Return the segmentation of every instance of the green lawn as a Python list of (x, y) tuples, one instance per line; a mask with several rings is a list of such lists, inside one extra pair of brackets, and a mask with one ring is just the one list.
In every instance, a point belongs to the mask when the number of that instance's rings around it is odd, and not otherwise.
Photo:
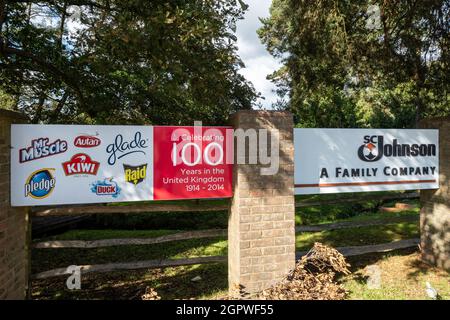
[(34, 242), (49, 240), (82, 240), (86, 241), (95, 240), (109, 239), (120, 238), (153, 238), (176, 233), (181, 231), (177, 230), (129, 230), (107, 229), (97, 229), (93, 230), (87, 229), (76, 229), (67, 231), (61, 234), (48, 237), (41, 239), (35, 239)]
[(67, 267), (73, 265), (102, 264), (116, 262), (126, 262), (157, 259), (175, 259), (204, 256), (227, 255), (227, 243), (226, 239), (220, 238), (211, 239), (205, 238), (203, 239), (195, 239), (148, 245), (132, 245), (108, 247), (89, 249), (68, 248), (66, 249), (32, 249), (32, 273), (40, 272), (55, 268)]
[[(97, 229), (114, 229), (147, 230), (152, 229), (159, 230), (163, 229), (170, 230), (193, 230), (212, 229), (216, 228), (223, 229), (227, 228), (228, 220), (228, 211), (222, 211), (200, 212), (164, 212), (129, 214), (98, 214), (93, 216), (89, 222), (90, 228)], [(296, 201), (312, 201), (331, 200), (353, 198), (360, 198), (361, 200), (356, 202), (333, 205), (313, 206), (296, 209), (296, 225), (308, 225), (356, 219), (364, 219), (393, 216), (394, 214), (379, 213), (378, 209), (381, 204), (389, 206), (394, 204), (397, 201), (393, 201), (384, 203), (378, 200), (370, 200), (370, 195), (394, 195), (403, 192), (376, 192), (372, 193), (351, 193), (296, 196)], [(228, 203), (229, 199), (223, 199), (219, 200), (190, 200), (155, 202), (144, 202), (132, 205), (145, 205), (163, 203), (184, 205), (193, 204), (199, 206), (208, 206), (214, 204), (218, 204), (223, 205)], [(416, 199), (400, 201), (417, 205), (418, 201)], [(123, 206), (127, 203), (111, 204), (117, 206)]]
[[(216, 264), (187, 266), (171, 268), (114, 272), (82, 275), (82, 288), (78, 291), (69, 291), (65, 286), (66, 277), (60, 277), (42, 280), (32, 280), (32, 299), (139, 299), (147, 286), (155, 288), (162, 299), (213, 299), (226, 297), (227, 291), (227, 263), (218, 263)], [(389, 253), (377, 254), (369, 254), (348, 259), (351, 265), (352, 274), (339, 279), (348, 292), (348, 299), (354, 300), (367, 299), (373, 300), (386, 299), (429, 299), (425, 292), (425, 281), (430, 282), (439, 293), (443, 299), (450, 299), (450, 274), (444, 271), (429, 266), (420, 262), (417, 249), (406, 249)], [(377, 289), (369, 289), (366, 282), (367, 278), (365, 269), (367, 265), (377, 265), (381, 271), (381, 287)], [(198, 276), (202, 277), (200, 281), (192, 283), (191, 279)]]
[(399, 240), (419, 237), (419, 227), (417, 223), (396, 223), (398, 224), (393, 224), (378, 226), (371, 226), (356, 228), (342, 229), (338, 230), (309, 233), (301, 233), (296, 236), (296, 244), (297, 250), (308, 250), (316, 241), (334, 247), (368, 245), (386, 243)]
[[(90, 249), (69, 248), (65, 249), (32, 249), (32, 273), (40, 272), (55, 268), (64, 267), (74, 264), (78, 265), (95, 264), (156, 259), (174, 259), (204, 256), (227, 255), (227, 242), (226, 238), (220, 237), (176, 241), (158, 244), (146, 245), (119, 246)], [(316, 241), (333, 246), (346, 246), (376, 244), (417, 237), (419, 233), (417, 223), (397, 223), (389, 225), (357, 228), (298, 234), (296, 238), (296, 244), (297, 250), (308, 250)], [(106, 238), (123, 236), (132, 237), (155, 236), (154, 232), (150, 232), (123, 230), (84, 230), (82, 231), (72, 231), (52, 238), (58, 240), (74, 239), (73, 234), (82, 234), (85, 239), (100, 239), (102, 235)], [(162, 230), (161, 232), (166, 234), (172, 231)]]
[[(125, 271), (83, 275), (82, 291), (72, 291), (65, 289), (65, 277), (52, 278), (44, 280), (34, 280), (32, 286), (33, 298), (40, 299), (139, 299), (147, 286), (155, 287), (163, 299), (177, 299), (194, 298), (198, 299), (223, 297), (227, 291), (227, 265), (223, 263), (159, 269)], [(430, 281), (437, 289), (441, 290), (444, 298), (449, 298), (449, 278), (438, 271), (419, 265), (416, 248), (387, 254), (376, 254), (350, 258), (353, 274), (340, 280), (349, 291), (349, 299), (383, 299), (387, 298), (416, 299), (426, 298), (421, 287), (423, 281)], [(117, 246), (92, 249), (32, 249), (32, 274), (71, 265), (99, 264), (117, 262), (126, 262), (156, 259), (175, 259), (204, 256), (227, 256), (227, 240), (223, 237), (183, 240), (150, 245)], [(34, 239), (34, 242), (46, 240), (95, 240), (117, 238), (152, 238), (190, 230), (227, 228), (228, 212), (181, 212), (179, 213), (161, 213), (110, 215), (96, 215), (94, 229), (73, 230), (57, 235), (41, 239)], [(362, 227), (310, 233), (301, 233), (296, 235), (296, 246), (298, 251), (308, 250), (317, 241), (334, 247), (366, 245), (384, 243), (399, 240), (419, 237), (418, 222), (405, 222), (391, 221), (388, 225)], [(378, 212), (379, 203), (363, 200), (362, 202), (337, 205), (300, 208), (296, 210), (296, 224), (317, 224), (341, 221), (362, 221), (374, 219), (393, 219), (405, 216), (418, 216), (419, 209), (410, 210), (397, 213)], [(379, 291), (367, 290), (364, 275), (364, 266), (374, 262), (379, 263), (389, 276), (392, 265), (402, 270), (400, 275), (388, 278)], [(311, 201), (321, 199), (335, 199), (337, 195), (323, 195), (319, 196), (297, 197)], [(190, 280), (198, 275), (203, 279), (197, 283)], [(401, 201), (417, 205), (417, 200)], [(344, 194), (343, 197), (354, 197), (354, 194)], [(395, 201), (383, 205), (394, 206)], [(408, 273), (412, 274), (409, 278), (405, 278)], [(397, 274), (395, 269), (391, 275)]]
[[(431, 267), (420, 260), (420, 255), (416, 249), (405, 249), (385, 254), (374, 254), (350, 258), (349, 261), (352, 265), (352, 274), (342, 278), (341, 281), (348, 292), (349, 292), (348, 299), (357, 300), (418, 300), (429, 299), (425, 291), (425, 283), (428, 282), (437, 290), (441, 298), (446, 300), (450, 300), (450, 273), (440, 269)], [(380, 284), (379, 288), (368, 288), (367, 281), (369, 275), (367, 269), (368, 265), (376, 266), (380, 273)]]

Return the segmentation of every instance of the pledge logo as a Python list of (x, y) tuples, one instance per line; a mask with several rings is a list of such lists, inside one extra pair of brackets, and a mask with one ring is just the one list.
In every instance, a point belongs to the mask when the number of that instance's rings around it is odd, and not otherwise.
[(52, 173), (53, 169), (45, 168), (47, 169), (42, 169), (34, 172), (30, 175), (26, 181), (25, 186), (25, 197), (29, 196), (35, 199), (42, 199), (48, 197), (55, 187), (56, 181)]
[(133, 140), (129, 141), (125, 141), (122, 135), (120, 134), (115, 137), (114, 143), (108, 145), (105, 151), (109, 154), (108, 161), (108, 165), (114, 165), (118, 159), (120, 159), (126, 156), (131, 154), (138, 153), (147, 154), (141, 149), (146, 149), (148, 146), (148, 139), (142, 139), (142, 133), (138, 131), (135, 134)]
[(19, 162), (22, 163), (43, 158), (46, 157), (63, 153), (67, 151), (68, 146), (67, 141), (63, 140), (56, 140), (50, 143), (48, 138), (40, 138), (31, 141), (31, 146), (19, 150)]

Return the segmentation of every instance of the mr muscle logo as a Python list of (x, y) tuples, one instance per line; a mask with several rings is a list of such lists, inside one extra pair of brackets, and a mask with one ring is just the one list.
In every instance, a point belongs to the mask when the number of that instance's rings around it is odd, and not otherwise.
[(147, 168), (147, 164), (145, 164), (138, 166), (132, 166), (124, 164), (123, 164), (125, 175), (125, 180), (130, 183), (132, 183), (136, 185), (140, 183), (146, 178)]
[(69, 161), (62, 163), (63, 169), (66, 176), (87, 174), (88, 175), (96, 175), (100, 165), (100, 163), (91, 159), (89, 155), (82, 153), (80, 153), (73, 156)]
[(19, 162), (22, 163), (30, 161), (39, 159), (50, 156), (66, 152), (68, 147), (67, 141), (61, 140), (56, 140), (50, 143), (48, 138), (41, 138), (32, 140), (30, 147), (19, 149)]
[(358, 156), (362, 161), (369, 162), (374, 162), (379, 160), (383, 157), (419, 157), (417, 156), (425, 157), (436, 156), (436, 144), (400, 144), (397, 139), (393, 139), (392, 144), (386, 144), (384, 141), (384, 137), (380, 135), (368, 136), (364, 136), (364, 144), (359, 147), (358, 152)]

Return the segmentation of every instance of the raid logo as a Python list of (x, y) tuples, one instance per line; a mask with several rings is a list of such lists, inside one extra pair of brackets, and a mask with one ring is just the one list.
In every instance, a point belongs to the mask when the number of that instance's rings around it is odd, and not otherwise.
[(77, 137), (76, 137), (74, 141), (74, 145), (77, 147), (82, 148), (91, 148), (99, 146), (101, 144), (101, 140), (98, 137), (89, 135), (81, 135)]
[(112, 179), (114, 178), (107, 178), (102, 181), (100, 180), (95, 182), (91, 184), (91, 192), (92, 192), (99, 196), (113, 196), (111, 197), (116, 198), (120, 195), (121, 190), (117, 183)]
[(140, 183), (146, 178), (147, 168), (147, 164), (145, 164), (138, 166), (132, 166), (124, 164), (123, 164), (126, 182), (132, 183), (136, 185)]
[(46, 157), (55, 155), (63, 153), (67, 151), (68, 145), (67, 141), (58, 139), (53, 142), (49, 143), (49, 138), (40, 138), (31, 141), (31, 146), (19, 150), (19, 162), (22, 163), (43, 158)]
[(55, 187), (56, 181), (51, 171), (56, 169), (46, 168), (45, 169), (41, 169), (34, 172), (30, 175), (26, 181), (25, 186), (25, 197), (29, 196), (35, 199), (42, 199), (48, 197), (51, 193)]
[(69, 161), (62, 163), (63, 169), (66, 176), (77, 175), (96, 175), (100, 165), (100, 163), (91, 159), (89, 155), (82, 153), (78, 153), (73, 156)]

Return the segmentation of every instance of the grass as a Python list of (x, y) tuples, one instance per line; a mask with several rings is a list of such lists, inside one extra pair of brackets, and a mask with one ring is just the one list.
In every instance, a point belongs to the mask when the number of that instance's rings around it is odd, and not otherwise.
[[(379, 201), (367, 201), (356, 203), (345, 203), (337, 205), (331, 205), (313, 206), (296, 209), (296, 215), (295, 219), (297, 225), (308, 225), (329, 223), (341, 221), (355, 221), (373, 219), (379, 219), (390, 218), (398, 216), (413, 215), (419, 213), (419, 201), (416, 199), (409, 199), (400, 202), (417, 206), (417, 208), (412, 210), (395, 213), (382, 212), (378, 210), (380, 203)], [(390, 207), (395, 205), (395, 203), (401, 201), (391, 201), (382, 204), (384, 206)]]
[[(198, 265), (159, 269), (126, 271), (82, 275), (81, 290), (70, 291), (65, 286), (66, 277), (60, 277), (33, 281), (31, 289), (33, 299), (103, 299), (109, 300), (126, 299), (139, 299), (145, 292), (146, 287), (154, 287), (162, 299), (215, 299), (226, 295), (228, 286), (227, 277), (227, 263), (216, 263), (218, 264)], [(202, 281), (194, 282), (190, 280), (199, 275)]]
[(67, 231), (61, 234), (36, 240), (36, 241), (53, 240), (82, 240), (86, 241), (106, 239), (123, 238), (153, 238), (176, 233), (180, 231), (176, 230), (120, 230), (102, 229), (98, 230), (80, 229), (76, 229)]
[(296, 248), (301, 251), (310, 249), (315, 242), (318, 242), (335, 247), (366, 245), (370, 245), (390, 242), (405, 239), (419, 237), (419, 227), (417, 223), (397, 223), (393, 224), (380, 226), (371, 226), (356, 228), (344, 229), (311, 233), (301, 233), (296, 236)]
[[(204, 256), (227, 255), (227, 238), (205, 238), (203, 239), (191, 239), (151, 245), (133, 245), (86, 249), (71, 248), (63, 249), (32, 249), (32, 273), (44, 271), (55, 268), (66, 267), (73, 264), (77, 265), (96, 264), (115, 262), (133, 261), (157, 259), (175, 259)], [(417, 223), (398, 223), (390, 225), (367, 227), (308, 233), (297, 234), (296, 241), (297, 250), (308, 250), (316, 242), (321, 242), (335, 247), (340, 246), (365, 245), (383, 243), (403, 239), (418, 237), (419, 232)], [(125, 235), (132, 237), (155, 235), (150, 231), (147, 235), (144, 231), (116, 230), (102, 231), (94, 230), (85, 230), (81, 231), (71, 231), (59, 236), (53, 236), (55, 240), (73, 239), (74, 235), (81, 234), (86, 239), (101, 239), (101, 235), (108, 237), (114, 236)], [(167, 229), (162, 232), (169, 232)]]
[[(69, 291), (65, 286), (66, 277), (61, 277), (42, 280), (32, 280), (32, 299), (139, 299), (147, 287), (155, 288), (162, 299), (217, 299), (227, 295), (227, 266), (224, 262), (216, 264), (199, 265), (160, 269), (113, 272), (105, 274), (88, 274), (82, 276), (82, 289), (78, 291)], [(428, 266), (420, 261), (418, 252), (414, 249), (407, 249), (381, 254), (368, 254), (363, 256), (348, 258), (353, 274), (338, 279), (348, 292), (348, 299), (354, 300), (367, 299), (371, 300), (388, 299), (428, 299), (424, 290), (426, 281), (430, 282), (439, 293), (443, 299), (450, 299), (450, 273)], [(375, 264), (381, 269), (381, 289), (369, 289), (367, 285), (366, 266)], [(199, 275), (201, 280), (195, 283), (190, 280)]]
[(227, 228), (228, 220), (228, 212), (224, 211), (219, 211), (215, 212), (158, 212), (152, 213), (126, 214), (102, 214), (94, 215), (87, 223), (91, 229), (116, 229), (145, 230), (154, 229), (158, 230), (162, 229), (171, 230), (199, 230), (219, 228)]
[[(125, 208), (123, 214), (103, 214), (93, 215), (91, 219), (85, 224), (86, 227), (94, 229), (119, 229), (142, 230), (154, 229), (181, 230), (196, 230), (217, 228), (226, 229), (228, 222), (228, 211), (198, 212), (159, 212), (132, 214), (127, 214)], [(352, 198), (361, 198), (361, 201), (354, 203), (347, 203), (336, 205), (329, 205), (315, 206), (300, 208), (296, 209), (296, 225), (306, 225), (344, 221), (351, 219), (364, 219), (364, 216), (377, 218), (378, 214), (378, 207), (383, 202), (376, 200), (370, 200), (371, 195), (394, 195), (402, 192), (375, 192), (373, 193), (351, 193), (296, 196), (296, 201), (311, 201), (330, 200)], [(218, 200), (186, 200), (145, 202), (133, 203), (133, 205), (147, 205), (160, 203), (185, 205), (194, 204), (198, 206), (207, 206), (215, 204), (227, 204), (230, 199), (222, 199)], [(417, 204), (418, 200), (404, 200), (408, 203)], [(114, 203), (113, 206), (124, 206), (128, 203)], [(379, 214), (382, 216), (388, 216), (385, 214)], [(393, 203), (387, 203), (388, 206)]]
[(68, 248), (64, 249), (32, 249), (32, 273), (36, 273), (56, 268), (66, 267), (70, 265), (77, 265), (100, 264), (118, 262), (127, 262), (144, 260), (163, 259), (177, 259), (193, 257), (206, 256), (227, 255), (227, 243), (226, 239), (220, 238), (211, 239), (206, 238), (202, 239), (195, 239), (148, 245), (132, 245), (108, 247), (89, 249)]
[[(355, 300), (416, 300), (429, 299), (425, 291), (425, 283), (428, 282), (437, 290), (441, 298), (446, 300), (450, 300), (450, 273), (437, 268), (431, 267), (420, 260), (420, 253), (408, 249), (385, 254), (375, 254), (358, 257), (354, 257), (350, 262), (355, 264), (352, 270), (352, 274), (341, 279), (341, 282), (349, 293), (348, 299)], [(371, 289), (367, 286), (368, 272), (367, 265), (376, 266), (380, 272), (380, 287), (375, 289)]]
[[(61, 277), (32, 281), (32, 296), (36, 299), (139, 299), (147, 286), (154, 287), (163, 299), (184, 299), (188, 298), (203, 299), (223, 297), (227, 291), (227, 265), (223, 263), (159, 269), (125, 271), (82, 275), (82, 291), (70, 291), (65, 288), (66, 277)], [(449, 278), (447, 273), (420, 264), (417, 253), (412, 249), (408, 251), (402, 250), (389, 254), (375, 254), (350, 258), (353, 274), (340, 279), (349, 292), (349, 299), (424, 299), (424, 281), (429, 281), (446, 299), (450, 298)], [(73, 265), (95, 264), (156, 259), (176, 259), (202, 256), (227, 255), (227, 241), (225, 237), (193, 239), (150, 245), (118, 246), (93, 249), (32, 249), (32, 273)], [(181, 212), (179, 213), (162, 213), (107, 215), (98, 215), (90, 222), (92, 230), (73, 230), (45, 239), (54, 240), (93, 240), (117, 238), (150, 238), (171, 234), (185, 230), (197, 230), (227, 227), (228, 212)], [(373, 226), (309, 233), (301, 233), (296, 236), (296, 246), (299, 251), (308, 250), (316, 241), (336, 247), (378, 244), (398, 240), (419, 237), (418, 223), (406, 223), (392, 222), (387, 225)], [(418, 209), (394, 213), (377, 212), (379, 203), (364, 201), (360, 203), (353, 203), (338, 205), (300, 208), (296, 213), (296, 224), (316, 224), (343, 221), (363, 221), (373, 219), (388, 219), (406, 216), (418, 216)], [(366, 265), (375, 263), (381, 267), (383, 276), (382, 288), (377, 291), (367, 289), (365, 274)], [(296, 197), (310, 201), (322, 199), (336, 199), (337, 195), (321, 195)], [(190, 280), (198, 275), (203, 279), (197, 283)], [(338, 197), (354, 197), (356, 194), (345, 194)], [(416, 200), (401, 201), (417, 205)], [(395, 201), (384, 205), (389, 206), (394, 205)]]

